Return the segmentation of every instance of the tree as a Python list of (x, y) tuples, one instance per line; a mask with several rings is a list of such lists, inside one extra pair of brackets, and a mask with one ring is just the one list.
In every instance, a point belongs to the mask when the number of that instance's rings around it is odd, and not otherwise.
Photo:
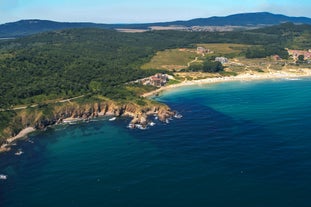
[(305, 61), (304, 60), (304, 55), (299, 55), (298, 57), (298, 61), (301, 62)]
[(196, 72), (201, 71), (203, 70), (203, 66), (202, 65), (194, 64), (195, 65), (191, 65), (188, 69), (190, 71)]
[(213, 73), (223, 71), (223, 66), (220, 62), (216, 61), (205, 61), (203, 64), (203, 71), (205, 72), (209, 72)]
[(102, 86), (101, 82), (95, 81), (92, 80), (89, 85), (89, 87), (91, 90), (91, 91), (95, 93), (100, 91), (102, 87)]

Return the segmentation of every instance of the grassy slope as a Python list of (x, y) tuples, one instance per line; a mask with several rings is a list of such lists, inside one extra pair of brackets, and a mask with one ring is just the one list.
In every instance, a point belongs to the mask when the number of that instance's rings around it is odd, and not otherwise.
[(153, 57), (149, 63), (145, 64), (140, 68), (145, 69), (151, 69), (149, 68), (158, 69), (165, 69), (182, 68), (186, 68), (188, 63), (193, 60), (197, 55), (194, 50), (188, 51), (190, 50), (174, 49), (170, 49), (166, 50), (157, 52), (155, 56)]
[[(177, 49), (170, 49), (162, 51), (157, 52), (155, 56), (147, 63), (142, 66), (142, 69), (165, 69), (169, 70), (176, 69), (176, 70), (186, 68), (188, 67), (188, 63), (190, 63), (197, 57), (198, 59), (197, 64), (200, 60), (205, 58), (201, 55), (196, 53), (196, 48), (186, 49), (179, 48)], [(240, 44), (218, 43), (211, 43), (207, 44), (199, 44), (197, 45), (213, 51), (215, 52), (206, 56), (227, 56), (225, 55), (234, 56), (238, 56), (251, 45)]]
[(199, 44), (197, 45), (211, 50), (214, 51), (215, 54), (220, 55), (229, 55), (231, 54), (237, 56), (248, 47), (250, 47), (250, 45), (240, 44), (222, 43), (212, 43), (208, 44)]

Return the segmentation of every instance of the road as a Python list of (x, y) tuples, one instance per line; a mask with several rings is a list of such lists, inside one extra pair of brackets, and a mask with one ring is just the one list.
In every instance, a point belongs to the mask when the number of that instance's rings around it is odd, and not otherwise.
[[(33, 108), (38, 106), (40, 104), (34, 104), (30, 106), (24, 106), (16, 107), (9, 109), (0, 109), (0, 113), (2, 111), (16, 110), (20, 110), (28, 108), (28, 107)], [(86, 95), (83, 95), (79, 96), (67, 99), (55, 101), (54, 103), (59, 103), (70, 102), (70, 101), (84, 97)], [(54, 101), (49, 101), (52, 102)]]

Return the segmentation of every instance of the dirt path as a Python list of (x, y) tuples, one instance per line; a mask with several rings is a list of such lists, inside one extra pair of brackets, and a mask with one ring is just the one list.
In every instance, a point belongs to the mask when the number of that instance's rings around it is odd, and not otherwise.
[(189, 68), (191, 64), (198, 61), (198, 57), (195, 57), (195, 59), (187, 63), (187, 65)]
[[(0, 113), (2, 111), (17, 110), (20, 110), (28, 108), (28, 107), (33, 108), (38, 106), (40, 104), (34, 104), (30, 106), (25, 106), (15, 107), (11, 109), (0, 109)], [(59, 103), (70, 102), (70, 101), (84, 97), (86, 95), (82, 95), (80, 96), (79, 96), (67, 99), (55, 101), (50, 101), (52, 104), (52, 102), (55, 103)]]
[(271, 69), (270, 71), (271, 64), (269, 64), (266, 69), (267, 69), (270, 74), (271, 74)]

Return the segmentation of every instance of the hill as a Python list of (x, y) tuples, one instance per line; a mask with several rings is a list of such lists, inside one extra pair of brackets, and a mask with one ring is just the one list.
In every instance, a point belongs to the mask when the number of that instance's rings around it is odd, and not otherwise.
[[(276, 25), (287, 22), (291, 22), (297, 24), (311, 24), (311, 19), (304, 17), (291, 17), (279, 14), (274, 14), (266, 12), (259, 12), (257, 13), (244, 13), (231, 15), (224, 17), (216, 17), (218, 16), (207, 18), (200, 18), (187, 21), (178, 21), (169, 23), (169, 24), (173, 25), (194, 26), (198, 25), (201, 26), (224, 26), (228, 25), (235, 26), (259, 26)], [(163, 24), (168, 25), (168, 22)]]
[(0, 25), (0, 37), (4, 38), (7, 37), (14, 37), (25, 36), (38, 33), (49, 31), (65, 29), (76, 28), (109, 28), (109, 26), (105, 24), (83, 23), (58, 22), (45, 20), (32, 19), (30, 20), (21, 20), (16, 22), (8, 23)]
[(248, 13), (236, 14), (223, 17), (218, 17), (202, 18), (194, 19), (187, 21), (183, 21), (163, 22), (157, 23), (135, 24), (106, 24), (84, 23), (57, 22), (45, 20), (23, 20), (16, 22), (8, 23), (0, 25), (0, 38), (16, 37), (25, 36), (42, 32), (49, 31), (65, 29), (76, 28), (91, 28), (114, 29), (150, 29), (150, 27), (160, 26), (164, 27), (173, 26), (171, 25), (185, 27), (187, 28), (195, 26), (222, 26), (232, 26), (251, 27), (277, 25), (286, 22), (291, 22), (297, 24), (311, 24), (311, 19), (304, 17), (291, 17), (283, 15), (278, 14), (274, 14), (266, 12), (259, 12), (257, 13)]

